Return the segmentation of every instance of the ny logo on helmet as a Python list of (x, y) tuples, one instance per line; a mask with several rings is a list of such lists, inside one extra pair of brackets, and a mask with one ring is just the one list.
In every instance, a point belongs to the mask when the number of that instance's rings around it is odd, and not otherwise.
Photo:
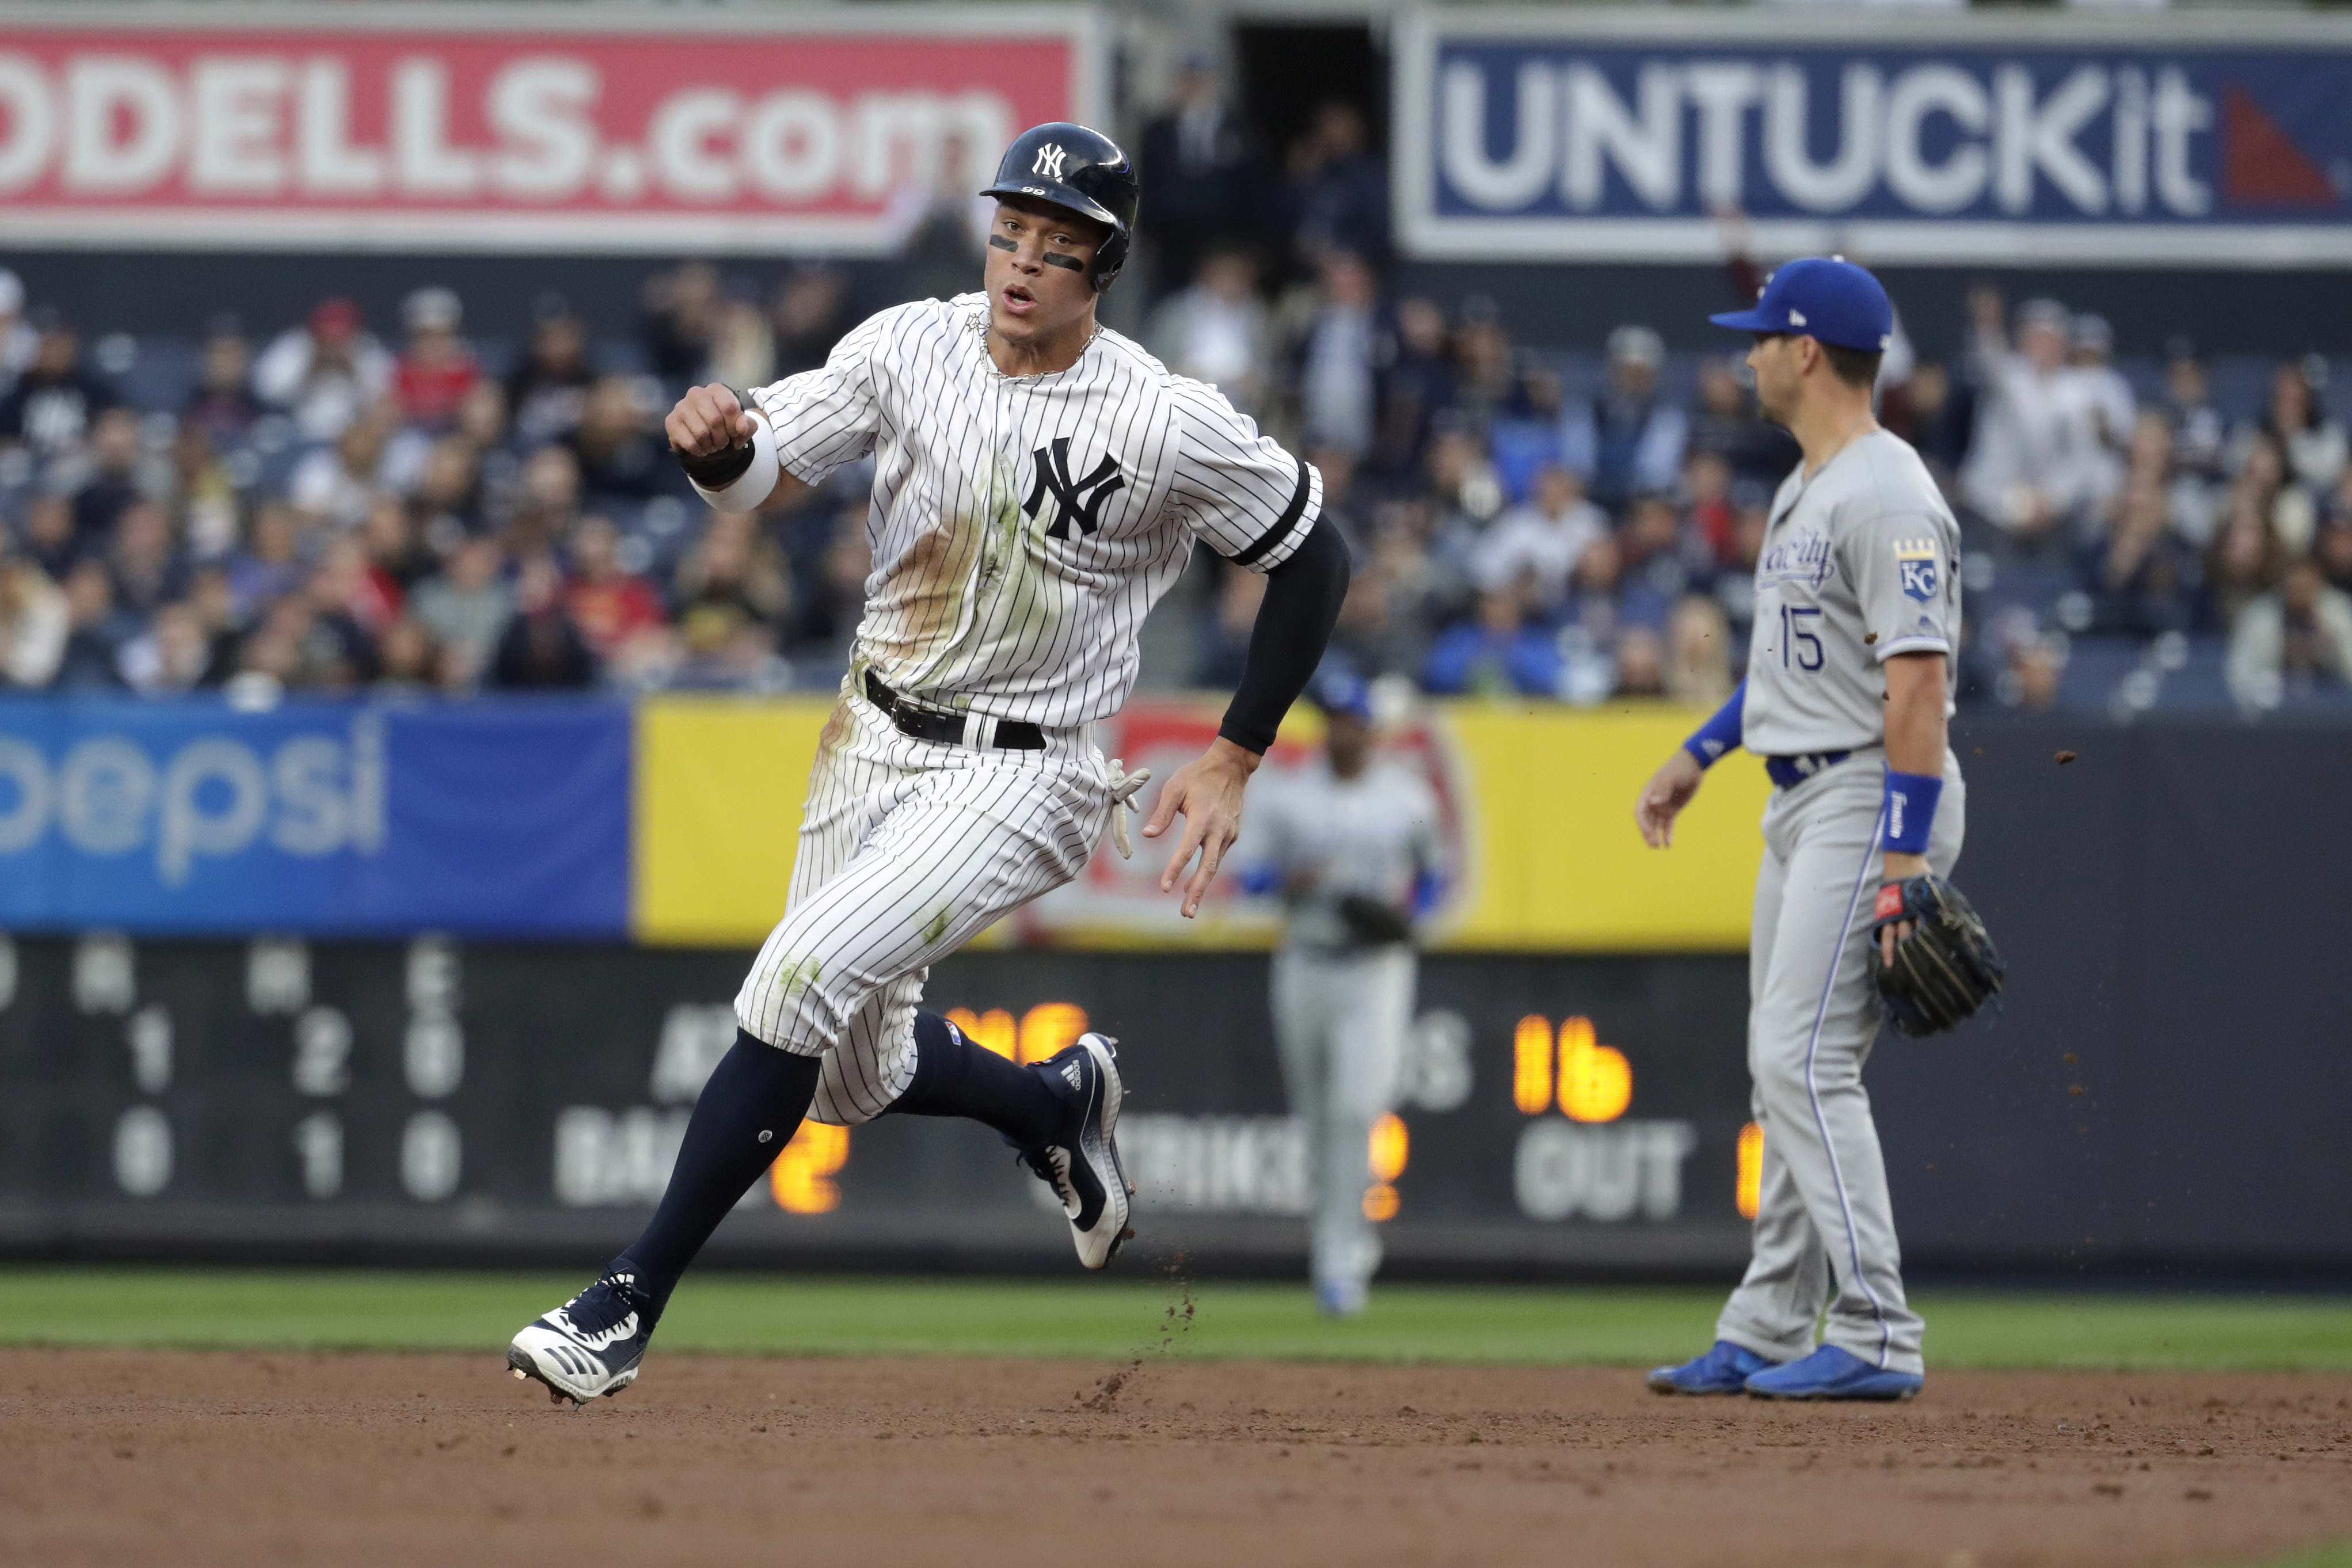
[(1073, 525), (1080, 538), (1099, 529), (1098, 513), (1105, 500), (1125, 487), (1115, 459), (1107, 455), (1089, 475), (1073, 482), (1068, 458), (1069, 438), (1061, 437), (1034, 453), (1035, 479), (1022, 509), (1026, 516), (1036, 519), (1049, 495), (1056, 507), (1056, 517), (1045, 531), (1046, 537), (1066, 539), (1073, 537)]
[(1038, 151), (1033, 167), (1034, 173), (1058, 183), (1065, 179), (1064, 166), (1066, 156), (1066, 149), (1058, 143), (1047, 143)]

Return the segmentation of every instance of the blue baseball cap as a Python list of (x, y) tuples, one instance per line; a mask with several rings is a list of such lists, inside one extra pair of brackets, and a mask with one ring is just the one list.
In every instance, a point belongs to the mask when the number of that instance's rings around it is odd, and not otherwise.
[(1869, 271), (1839, 257), (1799, 258), (1787, 263), (1770, 274), (1754, 308), (1745, 311), (1711, 315), (1713, 323), (1739, 331), (1808, 334), (1823, 342), (1865, 353), (1884, 353), (1891, 344), (1894, 313), (1885, 289)]
[(1369, 724), (1373, 717), (1370, 687), (1354, 670), (1336, 663), (1320, 671), (1315, 679), (1311, 689), (1311, 700), (1327, 714), (1345, 714)]

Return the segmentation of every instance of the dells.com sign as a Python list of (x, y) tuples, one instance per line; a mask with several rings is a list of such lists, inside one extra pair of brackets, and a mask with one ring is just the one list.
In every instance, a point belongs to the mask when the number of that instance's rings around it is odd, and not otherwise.
[(2096, 20), (2000, 12), (1930, 19), (1856, 16), (1578, 11), (1565, 14), (1421, 12), (1401, 33), (1398, 53), (1397, 212), (1407, 249), (1433, 258), (1697, 258), (1719, 256), (1718, 215), (1735, 207), (1755, 221), (1759, 248), (1776, 253), (1847, 247), (1875, 261), (2318, 266), (2352, 258), (2352, 17), (2230, 14)]
[(0, 209), (10, 243), (164, 247), (880, 251), (945, 182), (977, 189), (1009, 139), (1032, 122), (1097, 113), (1097, 59), (1088, 12), (1035, 7), (834, 11), (359, 5), (295, 7), (154, 5), (0, 7)]

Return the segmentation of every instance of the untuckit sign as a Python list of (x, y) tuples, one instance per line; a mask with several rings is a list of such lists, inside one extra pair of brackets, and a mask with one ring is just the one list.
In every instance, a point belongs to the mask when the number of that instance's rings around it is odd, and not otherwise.
[(1945, 18), (1782, 16), (1447, 13), (1424, 13), (1404, 30), (1398, 54), (1398, 209), (1406, 247), (1423, 256), (1460, 258), (1700, 258), (1720, 255), (1719, 219), (1734, 210), (1755, 222), (1759, 248), (1781, 252), (1848, 248), (1874, 260), (2167, 265), (2316, 265), (2352, 259), (2352, 29), (2337, 17), (2216, 16), (2105, 22), (2003, 13)]

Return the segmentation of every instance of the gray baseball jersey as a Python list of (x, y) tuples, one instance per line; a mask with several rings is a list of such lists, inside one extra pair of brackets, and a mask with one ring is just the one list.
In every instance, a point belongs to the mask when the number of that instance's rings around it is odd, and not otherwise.
[(1293, 901), (1286, 941), (1291, 946), (1329, 951), (1350, 945), (1338, 906), (1343, 896), (1355, 895), (1402, 907), (1421, 871), (1437, 871), (1440, 850), (1435, 798), (1425, 780), (1402, 766), (1377, 760), (1353, 779), (1339, 779), (1326, 763), (1273, 781), (1278, 785), (1253, 802), (1245, 827), (1249, 841), (1239, 851), (1244, 864), (1265, 860), (1282, 872), (1313, 871), (1315, 884)]
[(1265, 437), (1214, 388), (1173, 374), (1128, 338), (1104, 330), (1067, 371), (1017, 378), (999, 373), (986, 349), (987, 296), (977, 293), (908, 303), (880, 312), (844, 337), (824, 367), (754, 391), (751, 397), (772, 428), (784, 468), (810, 484), (871, 450), (877, 460), (869, 534), (875, 557), (855, 658), (893, 687), (938, 705), (1053, 727), (1090, 722), (1118, 711), (1135, 681), (1144, 616), (1181, 573), (1196, 535), (1239, 565), (1265, 573), (1287, 559), (1315, 523), (1322, 500), (1317, 470)]
[(1743, 710), (1743, 746), (1753, 753), (1782, 756), (1864, 748), (1883, 743), (1885, 682), (1880, 665), (1895, 653), (1954, 651), (1959, 627), (1958, 530), (1930, 474), (1909, 444), (1879, 430), (1853, 440), (1810, 476), (1801, 468), (1780, 487), (1756, 574), (1756, 609)]

